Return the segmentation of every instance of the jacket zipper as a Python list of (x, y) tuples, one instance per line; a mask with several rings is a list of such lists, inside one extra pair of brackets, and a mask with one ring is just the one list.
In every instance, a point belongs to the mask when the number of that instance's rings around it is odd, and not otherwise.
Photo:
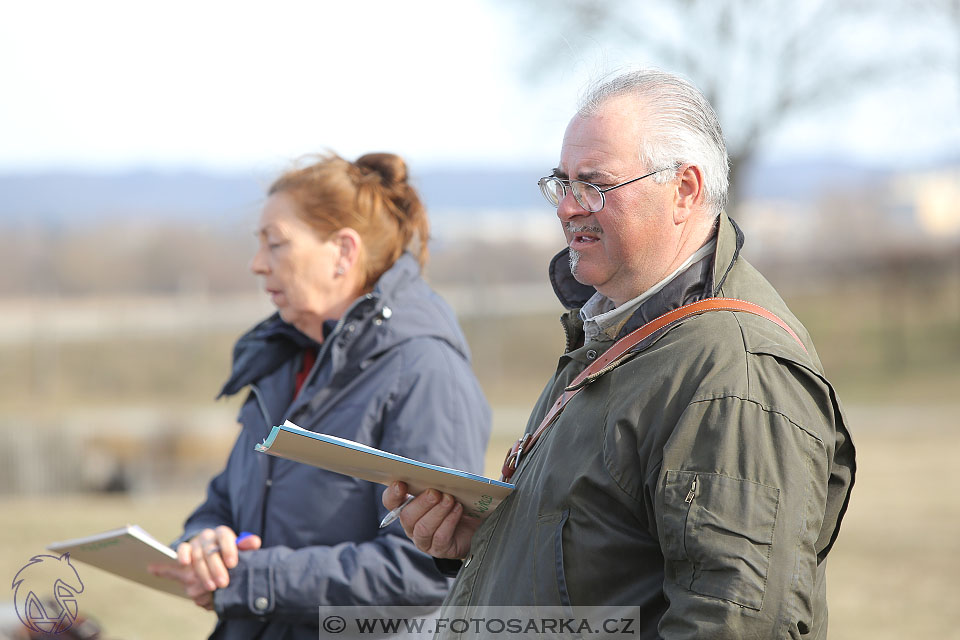
[[(344, 315), (339, 319), (335, 327), (328, 337), (321, 346), (312, 370), (304, 381), (304, 387), (306, 387), (321, 363), (334, 338), (345, 324), (348, 317), (363, 301), (374, 298), (373, 294), (367, 294), (362, 298), (354, 302)], [(268, 456), (267, 476), (264, 485), (263, 503), (261, 513), (260, 535), (262, 540), (265, 540), (265, 529), (267, 521), (268, 502), (273, 483), (272, 475), (275, 461), (274, 456)], [(273, 421), (270, 416), (260, 390), (255, 383), (249, 386), (255, 397), (266, 426), (268, 430), (273, 426)]]
[(564, 331), (565, 337), (566, 352), (572, 351), (574, 347), (572, 343), (574, 335), (573, 336), (569, 327), (569, 322), (565, 316), (561, 316), (561, 325)]
[[(265, 482), (259, 534), (260, 534), (261, 540), (265, 541), (265, 529), (267, 522), (267, 508), (270, 491), (272, 487), (272, 475), (275, 457), (268, 455), (267, 466), (267, 476)], [(270, 429), (272, 421), (269, 415), (261, 393), (259, 389), (255, 384), (251, 384), (250, 386), (262, 415), (267, 428)]]

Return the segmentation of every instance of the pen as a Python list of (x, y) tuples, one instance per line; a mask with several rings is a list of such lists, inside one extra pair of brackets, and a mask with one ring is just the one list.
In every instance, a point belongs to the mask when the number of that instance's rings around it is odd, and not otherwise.
[(416, 496), (408, 494), (407, 497), (401, 505), (387, 513), (381, 522), (378, 528), (383, 528), (394, 522), (399, 516), (404, 507), (412, 501)]

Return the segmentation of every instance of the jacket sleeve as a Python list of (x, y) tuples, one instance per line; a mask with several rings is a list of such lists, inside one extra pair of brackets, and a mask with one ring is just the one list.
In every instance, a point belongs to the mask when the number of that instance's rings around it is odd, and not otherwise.
[[(397, 522), (377, 532), (373, 540), (292, 549), (280, 546), (240, 554), (240, 563), (231, 572), (231, 584), (215, 593), (215, 609), (220, 617), (242, 617), (270, 615), (291, 620), (316, 621), (318, 605), (413, 605), (440, 604), (449, 587), (449, 580), (440, 574), (431, 558), (416, 549)], [(490, 413), (467, 362), (438, 341), (411, 341), (417, 343), (404, 350), (404, 364), (384, 408), (382, 437), (378, 447), (414, 459), (481, 472), (490, 425)], [(376, 512), (370, 514), (370, 521), (376, 523), (387, 513), (379, 498), (385, 488), (374, 484)]]
[[(704, 400), (690, 404), (664, 447), (662, 465), (654, 477), (656, 527), (664, 557), (664, 593), (669, 604), (660, 624), (660, 634), (667, 640), (686, 638), (794, 638), (809, 631), (815, 622), (814, 602), (818, 588), (818, 541), (824, 521), (833, 445), (831, 418), (808, 393), (810, 409), (797, 418), (767, 404), (732, 396)], [(809, 391), (798, 385), (786, 392), (804, 395)]]
[(285, 546), (275, 546), (255, 551), (240, 552), (239, 565), (230, 571), (230, 584), (214, 593), (215, 611), (220, 618), (243, 618), (267, 616), (293, 623), (315, 623), (319, 606), (417, 605), (440, 604), (449, 586), (448, 580), (439, 574), (430, 558), (421, 553), (403, 533), (399, 523), (393, 523), (372, 541), (342, 543), (331, 546), (312, 546), (294, 550)]

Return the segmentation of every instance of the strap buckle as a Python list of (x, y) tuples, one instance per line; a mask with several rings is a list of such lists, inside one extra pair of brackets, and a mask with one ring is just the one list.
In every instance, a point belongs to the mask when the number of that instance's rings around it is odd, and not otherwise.
[(508, 452), (503, 464), (501, 472), (501, 481), (506, 481), (513, 475), (517, 468), (524, 451), (525, 446), (531, 437), (529, 433), (525, 433), (521, 438), (516, 441)]

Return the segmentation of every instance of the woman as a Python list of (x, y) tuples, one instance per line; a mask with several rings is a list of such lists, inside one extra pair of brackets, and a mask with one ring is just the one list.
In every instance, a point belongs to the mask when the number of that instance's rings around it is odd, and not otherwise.
[(249, 392), (238, 418), (243, 427), (224, 470), (210, 482), (206, 501), (188, 518), (177, 549), (180, 569), (155, 572), (181, 580), (195, 602), (218, 613), (214, 638), (318, 637), (318, 605), (420, 605), (441, 602), (448, 585), (429, 557), (416, 550), (397, 523), (381, 529), (383, 487), (253, 451), (273, 427), (289, 419), (303, 428), (343, 437), (423, 461), (480, 472), (490, 428), (489, 409), (471, 370), (466, 343), (452, 312), (419, 276), (427, 255), (428, 220), (417, 194), (407, 181), (406, 166), (398, 155), (367, 154), (353, 163), (331, 154), (282, 176), (271, 186), (258, 229), (259, 246), (251, 265), (278, 311), (243, 336), (234, 348), (233, 370), (220, 395), (233, 395), (248, 386)]

